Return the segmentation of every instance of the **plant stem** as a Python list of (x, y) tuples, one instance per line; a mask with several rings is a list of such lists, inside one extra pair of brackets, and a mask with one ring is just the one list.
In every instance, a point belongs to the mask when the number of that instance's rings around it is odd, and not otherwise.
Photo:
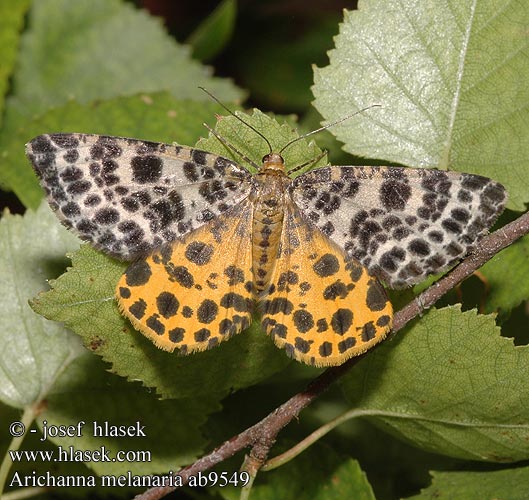
[(249, 481), (246, 485), (242, 487), (240, 495), (238, 500), (248, 500), (255, 479), (257, 474), (261, 467), (259, 463), (250, 455), (246, 455), (244, 462), (240, 470), (242, 472), (243, 471), (248, 472), (250, 477)]
[(0, 468), (0, 493), (2, 500), (4, 499), (4, 495), (2, 495), (9, 472), (13, 463), (11, 459), (10, 451), (15, 451), (19, 449), (28, 430), (36, 415), (35, 406), (31, 405), (25, 409), (22, 415), (21, 422), (25, 429), (25, 431), (23, 435), (19, 437), (13, 437), (8, 447)]
[(288, 462), (297, 456), (329, 432), (347, 420), (365, 415), (372, 415), (374, 411), (370, 411), (353, 409), (342, 414), (320, 427), (294, 446), (285, 452), (272, 458), (265, 463), (261, 469), (263, 471), (270, 471)]

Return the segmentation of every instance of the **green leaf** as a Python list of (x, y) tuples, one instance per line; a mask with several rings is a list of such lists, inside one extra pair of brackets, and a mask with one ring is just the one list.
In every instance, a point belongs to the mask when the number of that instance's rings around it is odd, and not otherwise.
[(39, 134), (55, 132), (81, 132), (131, 137), (170, 143), (193, 144), (201, 134), (205, 134), (204, 122), (212, 122), (215, 114), (219, 109), (218, 105), (212, 102), (203, 103), (191, 101), (179, 100), (166, 93), (117, 98), (106, 101), (100, 101), (85, 105), (72, 101), (59, 108), (53, 109), (26, 123), (23, 129), (10, 131), (0, 138), (0, 150), (4, 150), (3, 157), (6, 166), (3, 173), (9, 184), (26, 206), (37, 207), (43, 194), (31, 166), (24, 153), (24, 144)]
[(525, 173), (529, 166), (527, 147), (529, 140), (529, 88), (525, 83), (529, 78), (529, 38), (527, 34), (529, 11), (525, 2), (496, 0), (411, 0), (397, 3), (384, 0), (364, 0), (359, 2), (358, 11), (347, 12), (339, 34), (335, 39), (336, 48), (329, 53), (330, 65), (315, 71), (315, 106), (328, 121), (337, 120), (356, 110), (375, 104), (383, 106), (365, 111), (331, 130), (345, 143), (346, 150), (360, 156), (382, 159), (407, 165), (456, 170), (485, 175), (500, 181), (509, 189), (511, 209), (522, 210), (529, 199), (529, 179)]
[(194, 31), (185, 42), (192, 46), (193, 50), (193, 56), (199, 60), (204, 61), (210, 60), (222, 51), (222, 50), (231, 38), (235, 25), (237, 7), (236, 0), (224, 0), (215, 9)]
[[(344, 499), (367, 500), (374, 500), (375, 496), (367, 479), (356, 460), (342, 458), (328, 446), (317, 445), (279, 468), (271, 471), (259, 473), (251, 491), (250, 498), (256, 500), (308, 498), (318, 500), (339, 500)], [(218, 491), (225, 499), (232, 500), (239, 498), (240, 490), (226, 488)]]
[[(114, 475), (130, 473), (142, 475), (165, 472), (176, 469), (195, 460), (206, 445), (201, 429), (209, 413), (220, 409), (218, 398), (202, 396), (186, 399), (160, 401), (154, 393), (147, 391), (137, 383), (127, 382), (106, 372), (104, 364), (93, 355), (85, 355), (74, 364), (61, 376), (52, 392), (48, 397), (45, 411), (38, 418), (39, 427), (50, 429), (53, 425), (75, 426), (82, 422), (81, 435), (77, 435), (77, 427), (70, 437), (48, 437), (50, 441), (68, 452), (71, 445), (76, 450), (101, 450), (103, 445), (113, 459), (119, 452), (144, 451), (150, 454), (128, 461), (86, 461), (86, 465), (100, 475)], [(112, 435), (112, 426), (140, 428), (142, 432), (130, 431), (117, 437)]]
[(24, 217), (5, 214), (0, 221), (0, 295), (0, 315), (2, 319), (0, 331), (0, 399), (8, 405), (23, 408), (42, 399), (54, 384), (56, 378), (82, 351), (78, 338), (68, 332), (61, 326), (36, 315), (29, 307), (28, 300), (35, 294), (44, 288), (46, 279), (56, 276), (65, 265), (64, 253), (78, 246), (76, 238), (59, 225), (46, 204), (35, 213), (29, 210)]
[(487, 461), (510, 462), (529, 458), (529, 391), (526, 374), (529, 368), (528, 346), (514, 347), (511, 340), (500, 336), (492, 316), (477, 315), (475, 311), (461, 313), (459, 307), (448, 307), (440, 310), (433, 309), (391, 341), (386, 342), (363, 360), (342, 379), (343, 389), (354, 408), (380, 426), (425, 450), (460, 458)]
[(432, 484), (413, 497), (408, 497), (408, 500), (451, 500), (457, 498), (468, 500), (495, 500), (499, 499), (518, 500), (527, 500), (527, 480), (529, 473), (529, 467), (520, 467), (511, 469), (494, 471), (478, 472), (465, 471), (451, 472), (432, 472)]
[[(243, 124), (236, 118), (232, 116), (227, 116), (219, 119), (216, 129), (217, 133), (228, 143), (259, 166), (261, 165), (263, 156), (271, 152), (265, 140), (247, 125)], [(285, 122), (281, 124), (272, 117), (266, 115), (255, 108), (251, 115), (235, 112), (238, 116), (264, 136), (270, 143), (273, 152), (278, 152), (291, 141), (299, 137), (289, 124)], [(322, 166), (326, 164), (326, 156), (322, 157), (317, 163), (313, 161), (320, 156), (321, 151), (314, 142), (303, 139), (296, 142), (287, 148), (281, 154), (285, 160), (287, 171), (309, 162), (307, 166), (294, 172), (291, 177), (295, 177), (308, 170), (317, 166)], [(256, 168), (234, 151), (223, 144), (212, 135), (206, 139), (201, 139), (197, 144), (197, 148), (216, 153), (242, 164), (251, 171), (255, 172)]]
[(19, 35), (23, 24), (24, 18), (30, 4), (30, 0), (26, 0), (15, 2), (11, 0), (0, 0), (0, 60), (2, 63), (0, 66), (0, 117), (2, 116), (4, 105), (4, 96), (7, 90), (9, 83), (9, 79), (14, 66), (17, 54)]
[(483, 266), (480, 271), (486, 277), (488, 293), (485, 309), (486, 312), (501, 311), (503, 312), (510, 311), (521, 303), (529, 298), (529, 280), (522, 277), (529, 275), (529, 236), (526, 235), (501, 252)]
[[(15, 137), (19, 137), (28, 127), (28, 121), (52, 108), (62, 106), (73, 99), (82, 104), (140, 93), (168, 91), (178, 100), (189, 99), (210, 103), (210, 99), (198, 86), (205, 86), (221, 100), (234, 100), (243, 94), (230, 81), (211, 77), (211, 69), (203, 66), (189, 57), (189, 49), (178, 45), (166, 34), (159, 21), (119, 0), (41, 0), (33, 2), (28, 21), (29, 28), (22, 36), (16, 71), (13, 76), (13, 94), (7, 101), (3, 128), (0, 132), (0, 182), (16, 192), (29, 207), (36, 207), (35, 197), (26, 200), (24, 180), (20, 188), (18, 184), (17, 172), (11, 164), (6, 152)], [(73, 118), (64, 122), (57, 121), (55, 132), (64, 132), (66, 125), (76, 123)], [(151, 124), (139, 121), (135, 129), (148, 131)], [(109, 125), (111, 117), (100, 117), (99, 123)], [(116, 134), (122, 136), (127, 132), (123, 130)], [(77, 132), (89, 132), (78, 128)], [(85, 124), (89, 119), (78, 122)]]
[(211, 77), (211, 69), (200, 65), (189, 57), (188, 49), (177, 44), (167, 34), (158, 20), (124, 2), (116, 0), (40, 0), (33, 3), (29, 19), (30, 29), (24, 34), (21, 45), (20, 66), (15, 76), (16, 99), (26, 115), (41, 112), (50, 107), (61, 105), (72, 98), (84, 103), (97, 99), (106, 99), (143, 92), (154, 92), (167, 90), (180, 99), (190, 98), (205, 101), (210, 99), (197, 87), (202, 84), (221, 99), (230, 100), (240, 96), (240, 92), (228, 81)]

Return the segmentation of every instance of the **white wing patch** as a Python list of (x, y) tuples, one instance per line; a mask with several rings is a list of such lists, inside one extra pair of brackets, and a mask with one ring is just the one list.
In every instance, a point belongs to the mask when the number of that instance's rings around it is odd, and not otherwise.
[(145, 255), (165, 243), (170, 242), (210, 221), (248, 196), (251, 176), (247, 170), (227, 159), (196, 149), (132, 139), (80, 134), (51, 134), (37, 137), (27, 145), (27, 154), (47, 193), (49, 203), (66, 226), (75, 230), (81, 238), (89, 241), (95, 247), (117, 258), (128, 260)]
[(434, 170), (393, 167), (326, 167), (311, 171), (292, 181), (291, 190), (294, 201), (307, 219), (349, 254), (360, 261), (372, 274), (384, 280), (390, 287), (397, 288), (411, 285), (424, 279), (427, 275), (444, 270), (473, 249), (474, 245), (488, 230), (504, 207), (507, 197), (504, 187), (495, 181), (476, 175)]

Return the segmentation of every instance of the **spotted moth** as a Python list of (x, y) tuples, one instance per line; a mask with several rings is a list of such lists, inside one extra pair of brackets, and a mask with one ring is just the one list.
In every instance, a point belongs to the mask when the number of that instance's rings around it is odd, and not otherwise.
[(56, 213), (63, 223), (102, 252), (131, 263), (117, 284), (116, 295), (120, 309), (136, 328), (164, 349), (186, 353), (208, 349), (249, 327), (254, 313), (260, 313), (262, 326), (276, 344), (297, 360), (318, 366), (338, 365), (384, 340), (392, 325), (392, 308), (379, 279), (391, 287), (411, 286), (431, 274), (445, 269), (469, 252), (502, 212), (507, 196), (501, 184), (477, 175), (411, 168), (327, 166), (291, 178), (280, 154), (268, 153), (254, 176), (245, 167), (220, 156), (192, 148), (124, 138), (79, 134), (53, 134), (36, 137), (27, 146), (27, 154)]

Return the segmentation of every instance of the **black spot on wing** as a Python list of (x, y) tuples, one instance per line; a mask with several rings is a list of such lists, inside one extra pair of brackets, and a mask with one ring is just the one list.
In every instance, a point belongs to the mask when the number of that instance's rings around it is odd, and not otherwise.
[(334, 332), (339, 335), (343, 335), (349, 330), (352, 325), (353, 321), (353, 313), (350, 309), (340, 308), (333, 315), (331, 319), (331, 326)]
[(166, 271), (169, 277), (170, 281), (174, 281), (176, 282), (185, 288), (191, 288), (194, 284), (194, 279), (192, 275), (185, 266), (178, 266), (166, 265)]
[(170, 341), (174, 343), (178, 343), (182, 341), (184, 337), (185, 331), (183, 328), (178, 327), (169, 331), (168, 334)]
[(294, 312), (293, 317), (294, 324), (298, 332), (303, 333), (307, 332), (313, 328), (315, 323), (312, 315), (310, 312), (303, 310), (298, 310)]
[(337, 273), (340, 267), (338, 259), (334, 255), (330, 254), (326, 254), (321, 257), (318, 260), (313, 266), (313, 269), (316, 274), (321, 277), (327, 277)]
[(210, 262), (211, 258), (213, 254), (214, 250), (213, 246), (199, 241), (191, 241), (187, 246), (185, 252), (185, 257), (190, 261), (200, 266), (204, 265)]
[(214, 301), (209, 299), (204, 299), (200, 305), (197, 310), (197, 318), (200, 323), (208, 324), (215, 320), (217, 316), (219, 310), (218, 306)]
[(146, 310), (147, 306), (146, 302), (142, 299), (138, 299), (136, 302), (129, 307), (129, 311), (132, 316), (139, 320), (140, 320), (144, 317)]
[(405, 207), (411, 195), (411, 188), (404, 180), (388, 179), (383, 182), (380, 189), (380, 201), (386, 210), (390, 211), (395, 210), (404, 210)]
[(157, 307), (160, 314), (165, 318), (169, 318), (173, 317), (177, 313), (179, 306), (179, 302), (174, 294), (165, 291), (159, 294), (156, 300)]
[(132, 158), (131, 163), (133, 181), (141, 184), (148, 183), (153, 183), (157, 181), (161, 178), (163, 166), (163, 162), (158, 156), (150, 155), (143, 156), (136, 156)]
[(126, 269), (125, 274), (126, 282), (128, 286), (142, 286), (148, 282), (152, 274), (151, 268), (145, 260), (140, 260), (133, 263)]
[(145, 325), (159, 335), (163, 335), (165, 332), (165, 326), (160, 321), (157, 314), (154, 314), (147, 318)]

